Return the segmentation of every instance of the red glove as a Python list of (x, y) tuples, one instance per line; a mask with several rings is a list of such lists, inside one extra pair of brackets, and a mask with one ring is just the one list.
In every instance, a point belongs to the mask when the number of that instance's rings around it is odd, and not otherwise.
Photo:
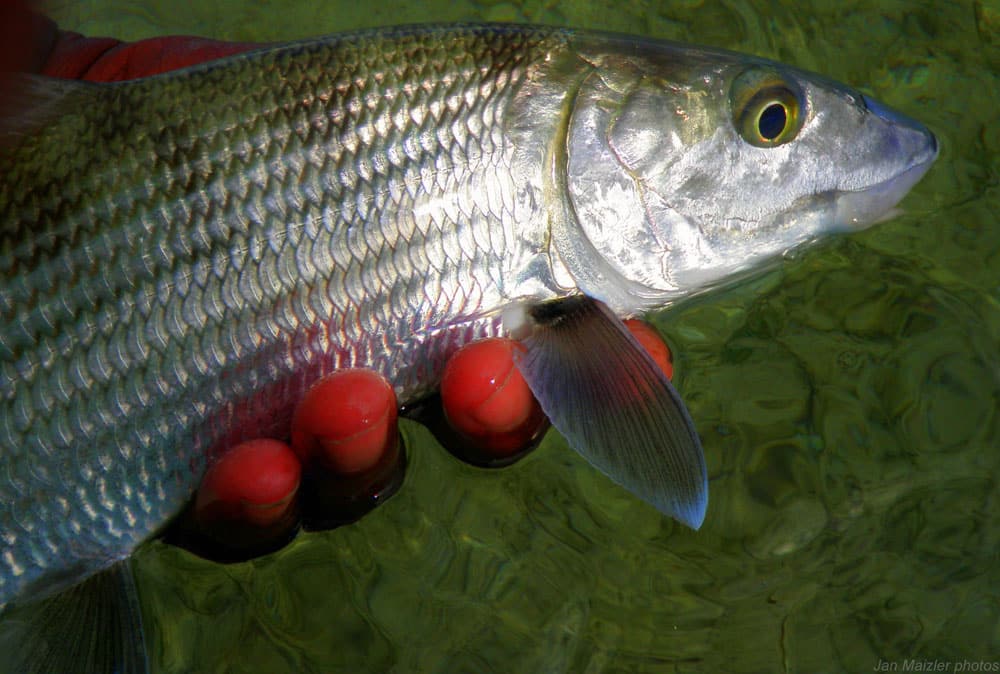
[(175, 36), (159, 37), (128, 43), (112, 38), (89, 38), (74, 32), (57, 30), (47, 59), (39, 72), (49, 76), (105, 82), (132, 79), (149, 76), (250, 50), (259, 47), (260, 43), (225, 42), (190, 36)]
[(259, 47), (262, 43), (240, 42), (225, 42), (190, 36), (175, 36), (159, 37), (128, 43), (112, 38), (87, 38), (75, 32), (59, 30), (52, 20), (32, 10), (30, 3), (19, 0), (0, 1), (0, 72), (16, 71), (38, 73), (55, 77), (104, 82), (124, 80), (148, 76), (231, 55)]

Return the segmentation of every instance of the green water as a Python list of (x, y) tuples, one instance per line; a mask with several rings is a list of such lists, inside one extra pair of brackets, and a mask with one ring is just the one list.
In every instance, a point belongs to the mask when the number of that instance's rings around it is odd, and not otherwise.
[(507, 470), (483, 471), (456, 461), (416, 425), (403, 424), (412, 462), (402, 491), (357, 524), (328, 533), (301, 535), (289, 548), (250, 563), (221, 567), (157, 542), (138, 552), (137, 571), (158, 672), (863, 672), (926, 659), (953, 673), (964, 663), (1000, 670), (1000, 257), (1000, 3), (990, 2), (574, 2), (439, 3), (442, 8), (400, 2), (298, 3), (287, 0), (192, 4), (65, 0), (52, 3), (52, 12), (66, 28), (133, 39), (176, 32), (231, 39), (286, 39), (365, 26), (436, 20), (521, 20), (610, 29), (715, 45), (777, 58), (848, 82), (930, 125), (943, 144), (937, 165), (904, 203), (907, 215), (807, 254), (748, 284), (663, 312), (654, 318), (677, 353), (678, 384), (704, 440), (712, 489), (707, 521), (698, 534), (676, 526), (593, 471), (552, 433), (532, 456)]

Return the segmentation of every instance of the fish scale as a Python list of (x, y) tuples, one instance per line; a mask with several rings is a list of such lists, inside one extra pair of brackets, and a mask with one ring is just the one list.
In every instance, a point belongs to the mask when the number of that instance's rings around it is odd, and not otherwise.
[[(494, 29), (458, 29), (444, 42), (434, 35), (406, 32), (311, 42), (198, 67), (180, 76), (169, 75), (87, 90), (87, 102), (16, 146), (10, 159), (0, 159), (0, 272), (4, 330), (0, 335), (0, 441), (7, 473), (0, 479), (0, 527), (7, 539), (0, 567), (0, 605), (25, 594), (52, 594), (126, 554), (183, 506), (203, 472), (209, 449), (255, 434), (284, 433), (292, 406), (310, 382), (333, 368), (367, 366), (386, 375), (406, 401), (434, 386), (446, 356), (464, 342), (498, 332), (507, 254), (519, 243), (512, 224), (516, 198), (502, 128), (507, 104), (529, 65), (561, 41), (548, 30), (509, 33)], [(58, 466), (54, 474), (32, 471), (32, 463), (44, 459)]]

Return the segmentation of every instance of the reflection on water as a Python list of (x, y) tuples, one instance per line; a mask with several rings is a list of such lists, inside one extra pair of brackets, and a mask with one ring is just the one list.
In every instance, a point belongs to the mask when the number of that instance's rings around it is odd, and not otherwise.
[(705, 527), (697, 534), (675, 526), (598, 475), (551, 433), (539, 451), (513, 468), (490, 472), (459, 464), (414, 424), (404, 428), (413, 461), (402, 491), (357, 525), (303, 537), (276, 555), (241, 565), (217, 566), (156, 542), (139, 553), (139, 579), (160, 671), (519, 672), (821, 672), (866, 671), (906, 660), (969, 661), (1000, 662), (1000, 419), (1000, 243), (998, 177), (1000, 158), (1000, 11), (990, 2), (938, 3), (710, 2), (556, 3), (551, 0), (427, 5), (391, 2), (369, 5), (268, 1), (185, 5), (94, 0), (53, 6), (61, 24), (86, 32), (131, 38), (170, 33), (192, 33), (232, 39), (284, 39), (361, 26), (447, 19), (535, 20), (642, 33), (761, 53), (847, 80), (930, 125), (943, 143), (939, 162), (904, 204), (907, 216), (801, 256), (759, 279), (657, 315), (656, 321), (678, 352), (679, 385), (704, 439), (711, 479), (711, 501)]

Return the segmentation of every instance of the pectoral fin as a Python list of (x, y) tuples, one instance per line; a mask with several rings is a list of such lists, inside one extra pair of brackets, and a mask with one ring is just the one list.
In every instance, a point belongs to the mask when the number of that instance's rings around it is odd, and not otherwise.
[(674, 387), (623, 324), (603, 303), (582, 295), (536, 305), (529, 310), (530, 333), (522, 340), (525, 350), (516, 357), (516, 363), (553, 425), (565, 436), (570, 445), (588, 461), (626, 489), (692, 529), (698, 529), (704, 520), (708, 496), (707, 473), (701, 445), (692, 421)]
[(148, 672), (140, 608), (129, 561), (124, 560), (61, 593), (34, 603), (9, 609), (0, 616), (0, 673), (37, 674), (56, 672), (86, 672), (90, 674), (135, 674)]

